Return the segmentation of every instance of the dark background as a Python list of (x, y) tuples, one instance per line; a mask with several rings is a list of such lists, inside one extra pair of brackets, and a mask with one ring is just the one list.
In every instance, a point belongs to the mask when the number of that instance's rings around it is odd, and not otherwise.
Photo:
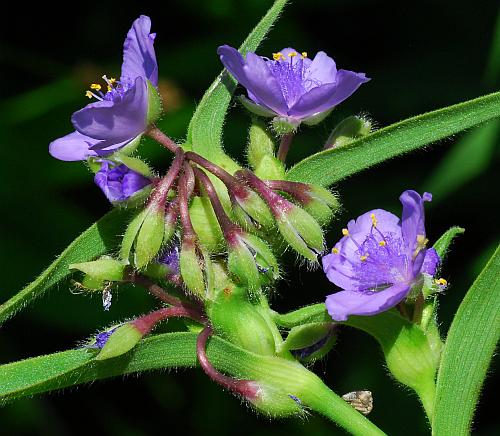
[[(0, 121), (2, 224), (0, 228), (0, 302), (5, 300), (38, 275), (75, 237), (110, 208), (83, 164), (59, 162), (47, 155), (48, 142), (71, 131), (70, 114), (88, 102), (83, 95), (89, 84), (104, 74), (119, 75), (122, 42), (131, 23), (141, 13), (152, 17), (166, 111), (161, 127), (175, 139), (182, 139), (195, 105), (221, 68), (215, 49), (224, 42), (237, 47), (268, 7), (271, 1), (201, 0), (186, 2), (179, 0), (139, 6), (114, 3), (27, 7), (19, 3), (4, 11), (1, 30), (0, 59), (2, 66)], [(496, 36), (497, 51), (492, 51), (499, 2), (483, 1), (480, 6), (467, 1), (375, 2), (367, 0), (310, 1), (296, 0), (289, 6), (258, 52), (264, 56), (290, 45), (311, 55), (324, 49), (343, 68), (366, 72), (372, 80), (341, 106), (318, 128), (302, 130), (289, 156), (292, 162), (320, 149), (330, 130), (343, 116), (364, 112), (380, 127), (408, 117), (497, 90), (500, 76), (500, 31)], [(13, 403), (0, 410), (0, 434), (68, 435), (89, 433), (116, 435), (183, 434), (256, 435), (343, 434), (321, 417), (273, 422), (260, 417), (208, 380), (199, 370), (153, 373), (104, 381)], [(345, 222), (374, 207), (385, 208), (399, 214), (398, 196), (404, 189), (433, 190), (434, 201), (427, 209), (427, 232), (432, 242), (454, 224), (467, 228), (448, 257), (443, 274), (452, 284), (440, 301), (441, 330), (445, 332), (461, 300), (498, 242), (498, 184), (495, 171), (498, 166), (498, 123), (482, 136), (472, 131), (366, 171), (336, 185), (344, 207), (340, 220), (333, 224), (327, 241), (333, 246)], [(68, 285), (53, 290), (0, 329), (0, 363), (71, 348), (100, 328), (151, 308), (150, 299), (136, 292), (123, 292), (116, 296), (110, 312), (103, 312), (99, 299), (70, 294)], [(370, 418), (389, 434), (429, 434), (416, 396), (407, 389), (400, 389), (385, 370), (380, 350), (370, 336), (344, 328), (337, 347), (314, 368), (338, 394), (362, 388), (373, 390), (376, 405)], [(321, 272), (309, 272), (290, 257), (285, 280), (280, 285), (272, 306), (282, 312), (322, 300), (333, 289)], [(230, 154), (242, 160), (249, 118), (241, 107), (232, 107), (225, 132), (225, 146)], [(475, 434), (495, 434), (495, 376), (489, 376), (475, 422)], [(144, 152), (159, 170), (168, 166), (168, 155), (146, 144)], [(459, 147), (466, 147), (460, 165), (441, 167)]]

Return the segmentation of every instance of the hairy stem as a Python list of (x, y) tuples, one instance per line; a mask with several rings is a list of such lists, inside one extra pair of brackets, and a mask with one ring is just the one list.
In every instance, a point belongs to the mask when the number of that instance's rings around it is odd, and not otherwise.
[(294, 133), (286, 133), (281, 139), (281, 140), (277, 154), (277, 157), (280, 161), (285, 162), (288, 153), (290, 148), (290, 146), (294, 137)]
[(146, 134), (150, 137), (155, 140), (169, 150), (174, 153), (180, 148), (173, 140), (166, 135), (159, 129), (153, 125), (146, 130)]

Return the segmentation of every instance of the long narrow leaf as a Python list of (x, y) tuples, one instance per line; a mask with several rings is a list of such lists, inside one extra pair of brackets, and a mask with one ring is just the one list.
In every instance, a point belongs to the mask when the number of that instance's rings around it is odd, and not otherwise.
[[(222, 151), (222, 128), (231, 97), (236, 87), (236, 82), (224, 70), (215, 80), (204, 95), (191, 120), (188, 130), (187, 141), (194, 151), (210, 159), (216, 156)], [(273, 5), (249, 35), (240, 47), (240, 52), (245, 53), (249, 51), (255, 51), (270, 29), (279, 16), (282, 10), (286, 4), (288, 0), (276, 0)]]
[(87, 261), (112, 250), (116, 247), (119, 241), (119, 235), (123, 233), (124, 225), (130, 214), (131, 213), (123, 209), (116, 209), (106, 215), (90, 227), (69, 245), (63, 252), (38, 278), (0, 306), (0, 325), (36, 298), (40, 297), (45, 291), (68, 277), (71, 273), (68, 266), (73, 263), (77, 263)]
[(330, 185), (358, 172), (389, 159), (424, 146), (484, 122), (500, 116), (500, 93), (494, 93), (482, 97), (410, 118), (377, 131), (346, 146), (321, 152), (311, 156), (298, 163), (288, 172), (287, 179), (292, 180), (318, 184), (324, 186)]
[(433, 434), (437, 436), (453, 435), (457, 436), (470, 434), (470, 428), (474, 412), (481, 388), (497, 342), (500, 336), (500, 246), (495, 253), (468, 292), (460, 306), (451, 325), (445, 345), (437, 379), (437, 390), (433, 426)]

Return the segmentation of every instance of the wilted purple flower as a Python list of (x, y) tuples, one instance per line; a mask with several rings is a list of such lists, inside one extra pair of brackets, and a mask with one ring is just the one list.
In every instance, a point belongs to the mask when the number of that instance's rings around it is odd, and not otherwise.
[(165, 250), (158, 260), (159, 263), (167, 267), (168, 271), (167, 275), (178, 275), (180, 270), (179, 267), (179, 246), (176, 244)]
[(105, 156), (123, 147), (131, 142), (146, 130), (149, 101), (148, 81), (154, 86), (158, 86), (158, 69), (153, 44), (156, 35), (150, 32), (151, 22), (148, 16), (140, 16), (133, 24), (127, 35), (124, 45), (124, 51), (121, 78), (117, 80), (103, 76), (107, 87), (107, 93), (101, 92), (101, 85), (92, 83), (91, 88), (86, 94), (89, 98), (97, 98), (97, 102), (89, 104), (82, 109), (74, 113), (71, 120), (76, 131), (54, 141), (49, 145), (49, 151), (52, 156), (60, 160), (71, 161), (83, 160), (91, 156)]
[(323, 268), (329, 280), (344, 290), (326, 297), (326, 308), (335, 321), (346, 321), (349, 315), (374, 315), (393, 307), (405, 298), (423, 274), (434, 275), (440, 259), (434, 248), (426, 249), (427, 242), (424, 223), (424, 201), (431, 201), (432, 195), (425, 192), (422, 197), (415, 191), (407, 190), (399, 197), (403, 206), (402, 219), (382, 209), (372, 210), (349, 222), (347, 229), (343, 229), (344, 236), (334, 247), (331, 254), (323, 257)]
[(104, 159), (101, 163), (101, 169), (95, 174), (94, 181), (101, 189), (110, 202), (122, 201), (126, 200), (143, 188), (152, 183), (150, 179), (122, 164), (117, 165), (112, 162)]
[(227, 70), (247, 89), (249, 100), (243, 97), (243, 103), (251, 110), (260, 115), (278, 117), (295, 127), (302, 122), (313, 123), (324, 116), (335, 106), (347, 98), (356, 91), (359, 86), (369, 80), (364, 73), (357, 73), (346, 70), (337, 70), (335, 62), (323, 52), (318, 52), (313, 60), (309, 59), (306, 53), (299, 53), (291, 48), (286, 48), (279, 52), (273, 54), (273, 59), (262, 57), (250, 52), (246, 54), (246, 59), (233, 47), (225, 45), (218, 48), (218, 53), (222, 62)]
[(89, 348), (93, 348), (102, 349), (112, 334), (119, 326), (115, 326), (109, 330), (98, 333), (95, 337), (91, 342), (84, 345), (84, 347)]

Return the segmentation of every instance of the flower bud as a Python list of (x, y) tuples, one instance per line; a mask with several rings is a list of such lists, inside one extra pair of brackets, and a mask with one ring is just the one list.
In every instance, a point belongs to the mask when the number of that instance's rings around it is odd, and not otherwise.
[(189, 209), (189, 213), (192, 224), (200, 242), (200, 244), (210, 252), (216, 252), (220, 250), (222, 246), (223, 236), (209, 199), (205, 197), (193, 197)]
[(269, 208), (265, 202), (256, 192), (251, 189), (241, 185), (230, 188), (230, 190), (233, 207), (233, 213), (239, 224), (248, 230), (255, 229), (259, 229), (263, 228), (268, 230), (274, 226), (274, 219)]
[(278, 213), (276, 217), (277, 226), (281, 234), (285, 240), (294, 250), (309, 260), (317, 262), (317, 255), (324, 251), (324, 242), (322, 229), (316, 220), (304, 210), (297, 206), (289, 204), (282, 209), (277, 209)]
[(277, 261), (267, 244), (259, 238), (242, 231), (233, 231), (228, 241), (229, 254), (228, 257), (228, 268), (231, 273), (236, 276), (240, 284), (251, 292), (260, 289), (261, 286), (269, 283), (277, 278), (279, 274)]
[(266, 179), (275, 179), (277, 180), (285, 178), (285, 167), (283, 162), (273, 156), (264, 156), (259, 163), (255, 168), (254, 172), (259, 178)]
[(139, 329), (131, 323), (127, 323), (114, 330), (105, 343), (100, 352), (95, 358), (95, 360), (105, 360), (119, 356), (124, 354), (130, 350), (142, 339), (143, 335)]
[(203, 259), (198, 255), (197, 251), (196, 244), (192, 238), (184, 238), (182, 242), (179, 260), (181, 276), (187, 289), (192, 293), (200, 297), (204, 297), (205, 293), (205, 284), (203, 270)]
[(333, 329), (333, 323), (328, 322), (311, 323), (295, 327), (291, 329), (285, 341), (282, 345), (280, 351), (291, 351), (293, 355), (301, 361), (307, 363), (311, 363), (327, 354), (336, 342), (336, 336)]
[(356, 139), (366, 136), (371, 132), (372, 124), (370, 120), (364, 117), (356, 116), (350, 116), (339, 123), (334, 129), (327, 140), (324, 147), (325, 149), (342, 147), (350, 143)]
[(107, 281), (119, 281), (123, 280), (124, 272), (125, 274), (126, 265), (121, 261), (116, 260), (109, 257), (104, 257), (95, 261), (71, 264), (69, 266), (70, 269), (76, 269), (86, 274), (86, 276), (98, 282)]
[(249, 140), (247, 152), (247, 158), (249, 163), (254, 170), (257, 168), (263, 158), (267, 156), (271, 156), (274, 157), (275, 153), (275, 146), (273, 138), (267, 130), (265, 124), (257, 118), (253, 116), (252, 120), (252, 124), (249, 130)]

